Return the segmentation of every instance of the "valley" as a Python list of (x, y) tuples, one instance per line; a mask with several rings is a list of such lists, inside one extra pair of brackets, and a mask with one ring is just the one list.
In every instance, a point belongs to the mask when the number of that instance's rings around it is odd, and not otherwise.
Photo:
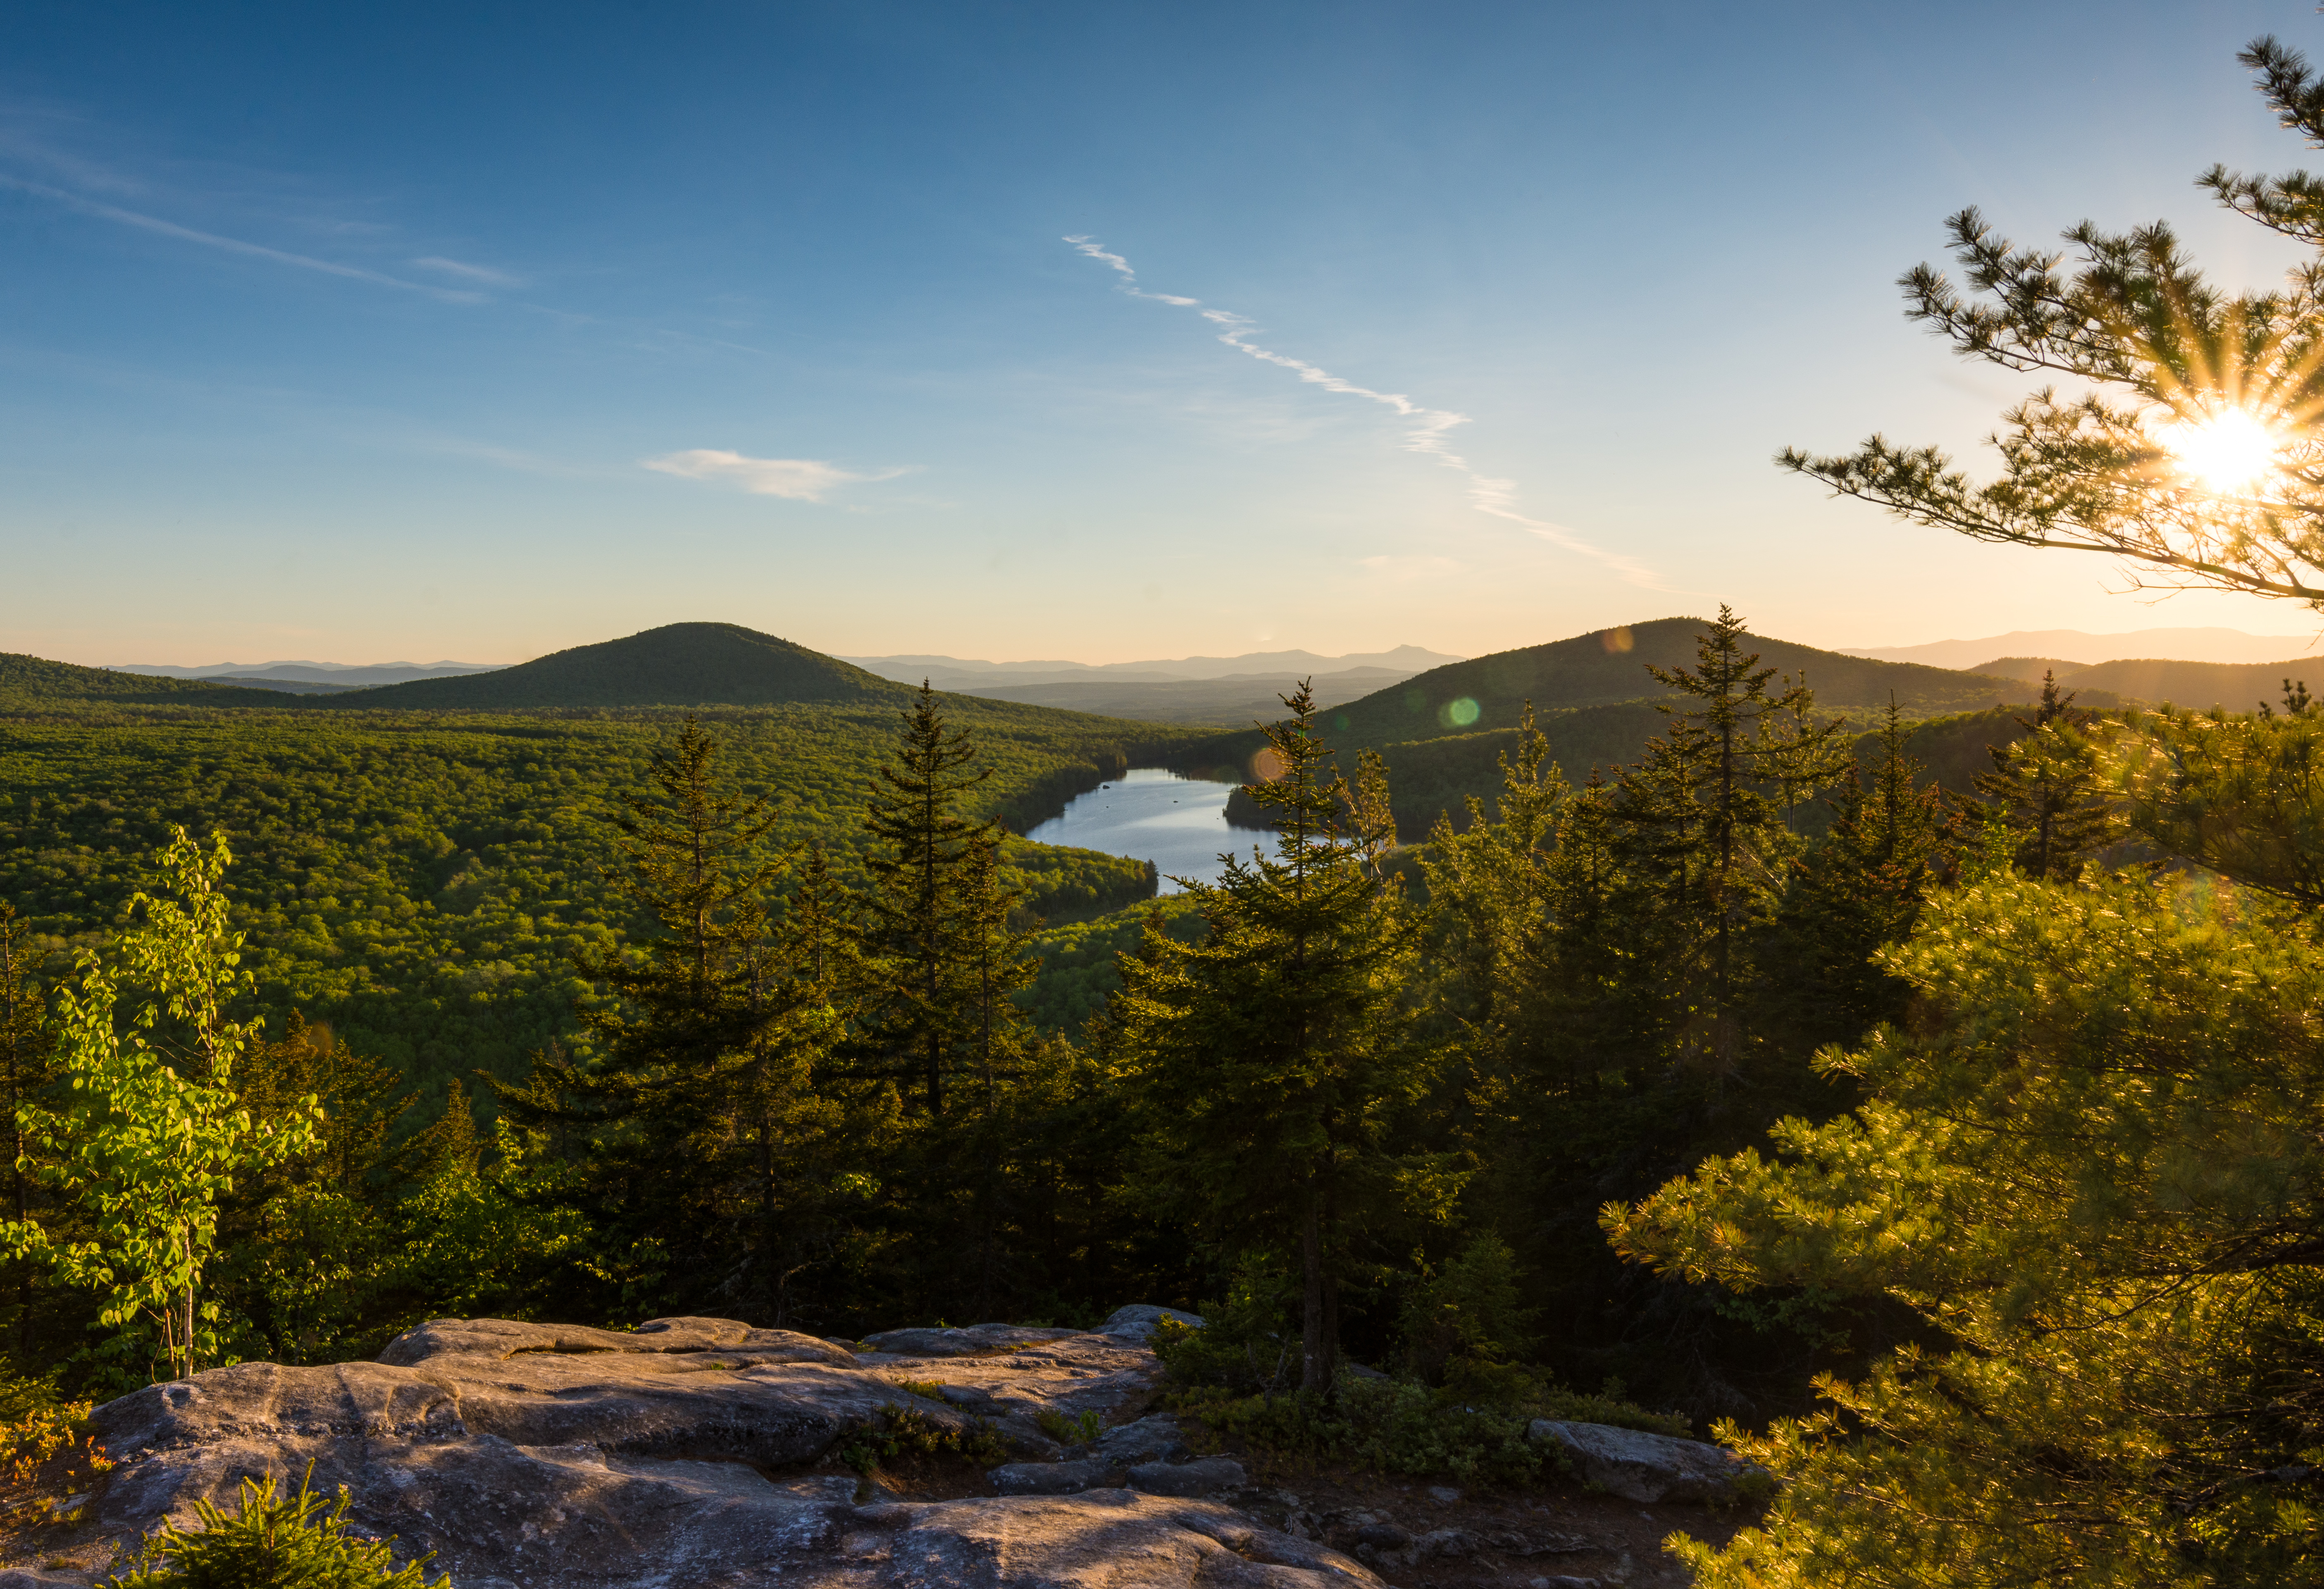
[[(231, 840), (225, 896), (275, 1058), (372, 1124), (376, 1163), (437, 1164), (363, 1215), (362, 1279), (311, 1288), (323, 1225), (261, 1235), (244, 1213), (219, 1286), (243, 1316), (240, 1350), (313, 1362), (373, 1344), (423, 1310), (623, 1317), (625, 1288), (693, 1308), (838, 1322), (940, 1307), (1074, 1320), (1124, 1291), (1197, 1303), (1186, 1215), (1143, 1200), (1159, 1158), (1225, 1151), (1211, 1174), (1259, 1174), (1278, 1149), (1229, 1148), (1281, 1091), (1264, 1078), (1233, 1117), (1198, 1122), (1265, 999), (1230, 1014), (1226, 1049), (1187, 1071), (1186, 1116), (1157, 1094), (1173, 957), (1233, 952), (1241, 903), (1181, 892), (1174, 878), (1215, 882), (1222, 851), (1277, 850), (1261, 775), (1282, 765), (1277, 675), (992, 680), (970, 669), (934, 693), (740, 625), (687, 623), (499, 669), (305, 693), (0, 657), (0, 890), (35, 975), (60, 981), (78, 952), (106, 948), (174, 826)], [(650, 1242), (725, 1242), (722, 1286), (744, 1287), (762, 1243), (788, 1252), (798, 1289), (706, 1291), (596, 1206), (656, 1139), (591, 1123), (596, 1078), (623, 1065), (641, 965), (669, 952), (669, 906), (640, 894), (632, 819), (696, 731), (715, 742), (719, 788), (769, 814), (720, 865), (761, 875), (780, 978), (802, 975), (798, 933), (843, 919), (867, 942), (899, 878), (891, 834), (925, 774), (930, 808), (998, 825), (985, 891), (942, 929), (985, 944), (983, 1039), (958, 1028), (948, 1080), (976, 1103), (939, 1116), (873, 1041), (888, 974), (864, 961), (815, 996), (848, 1001), (844, 1022), (780, 1028), (804, 1077), (760, 1095), (801, 1113), (718, 1128), (700, 1195), (722, 1224), (678, 1214)], [(1487, 977), (1451, 924), (1489, 906), (1480, 881), (1551, 861), (1508, 848), (1532, 790), (1526, 711), (1543, 737), (1538, 772), (1573, 783), (1676, 777), (1664, 739), (1689, 704), (1665, 680), (1700, 667), (1717, 624), (1670, 617), (1402, 673), (1369, 663), (1342, 670), (1314, 716), (1326, 781), (1360, 749), (1382, 754), (1397, 849), (1374, 855), (1371, 932), (1413, 1001), (1405, 1064), (1471, 1038), (1461, 977)], [(1637, 1427), (1692, 1429), (1737, 1397), (1771, 1414), (1799, 1406), (1807, 1344), (1770, 1367), (1750, 1330), (1711, 1322), (1710, 1369), (1609, 1306), (1626, 1282), (1593, 1227), (1447, 1248), (1443, 1263), (1526, 1263), (1528, 1295), (1555, 1332), (1508, 1396)], [(1733, 630), (1726, 639), (1816, 692), (1810, 728), (1864, 769), (1894, 768), (1919, 823), (1934, 823), (1932, 784), (1962, 803), (2024, 728), (2045, 670), (2003, 657), (1981, 672), (1848, 656)], [(1592, 1132), (1645, 1154), (1617, 1195), (1641, 1197), (1728, 1130), (1688, 1075), (1656, 1058), (1601, 1103), (1560, 1086), (1521, 1103), (1511, 1133), (1471, 1172), (1494, 1198), (1493, 1154), (1584, 1211), (1604, 1201)], [(1843, 761), (1828, 761), (1821, 796), (1784, 809), (1757, 837), (1781, 882), (1754, 941), (1792, 1001), (1754, 1010), (1771, 1051), (1802, 1054), (1841, 1038), (1893, 994), (1819, 970), (1817, 935), (1857, 930), (1796, 915), (1810, 858), (1851, 844)], [(2113, 661), (2066, 674), (2080, 710), (2115, 714), (2172, 690), (2252, 691), (2299, 665)], [(1363, 1353), (1440, 1377), (1384, 1300), (1344, 1326)], [(1645, 1041), (1590, 1035), (1600, 1015), (1559, 1003), (1543, 1042)], [(996, 1153), (1011, 1180), (982, 1214), (974, 1155)], [(581, 1179), (557, 1167), (581, 1130), (604, 1164)], [(962, 761), (911, 762), (909, 746), (956, 733)], [(1556, 799), (1620, 813), (1630, 782)], [(1264, 1390), (1232, 1364), (1184, 1371), (1235, 1390)], [(1824, 1108), (1813, 1081), (1751, 1107)], [(1265, 1327), (1223, 1302), (1220, 1338)], [(1657, 953), (1697, 954), (1701, 937), (1682, 925)], [(1647, 1400), (1564, 1389), (1612, 1377)], [(1259, 722), (1208, 721), (1230, 699)], [(1148, 1057), (1120, 1069), (1125, 1030)], [(1615, 925), (1558, 953), (1594, 952)], [(735, 1198), (757, 1176), (759, 1213)], [(458, 1231), (454, 1257), (426, 1233)]]

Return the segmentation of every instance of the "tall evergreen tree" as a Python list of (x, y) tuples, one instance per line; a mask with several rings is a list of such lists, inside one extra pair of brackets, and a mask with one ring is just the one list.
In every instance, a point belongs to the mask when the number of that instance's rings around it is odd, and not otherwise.
[(1620, 777), (1614, 809), (1630, 909), (1655, 937), (1653, 972), (1674, 1056), (1718, 1079), (1735, 1075), (1743, 1064), (1760, 969), (1755, 961), (1801, 840), (1785, 820), (1794, 809), (1839, 779), (1847, 764), (1842, 720), (1812, 721), (1812, 692), (1801, 681), (1769, 694), (1777, 671), (1744, 649), (1744, 623), (1723, 605), (1718, 620), (1698, 639), (1695, 668), (1648, 670), (1681, 699), (1664, 706), (1671, 725)]
[(810, 852), (777, 918), (768, 951), (758, 956), (754, 1002), (780, 1011), (779, 1018), (724, 1063), (718, 1088), (724, 1117), (720, 1149), (732, 1164), (722, 1197), (722, 1218), (740, 1232), (739, 1251), (721, 1284), (722, 1306), (783, 1327), (829, 1307), (828, 1286), (816, 1280), (844, 1264), (879, 1188), (880, 1147), (897, 1140), (896, 1091), (884, 1082), (864, 1086), (840, 1075), (840, 1057), (862, 977), (850, 902), (819, 846)]
[(960, 1068), (974, 1101), (960, 1113), (973, 1116), (974, 1295), (979, 1313), (991, 1313), (1001, 1298), (1004, 1267), (1014, 1266), (1005, 1233), (1017, 1223), (1019, 1187), (1009, 1171), (1038, 1132), (1038, 1095), (1024, 1086), (1037, 1057), (1028, 1018), (1014, 996), (1032, 983), (1039, 965), (1026, 951), (1033, 932), (1009, 925), (1021, 897), (1001, 882), (996, 835), (989, 834), (973, 845), (963, 886), (963, 976), (973, 1021)]
[(2028, 733), (2011, 744), (1991, 748), (1994, 769), (1976, 776), (1974, 786), (1987, 804), (1969, 808), (1974, 820), (2001, 824), (2014, 835), (2013, 859), (2020, 870), (2035, 878), (2065, 879), (2078, 873), (2084, 861), (2116, 836), (2105, 805), (2098, 771), (2087, 750), (2059, 731), (2082, 727), (2090, 716), (2073, 707), (2074, 695), (2059, 689), (2053, 670), (2047, 670), (2035, 716), (2016, 720)]
[(1780, 941), (1771, 971), (1775, 1002), (1786, 1008), (1795, 1026), (1794, 1040), (1811, 1049), (1828, 1041), (1853, 1039), (1873, 1025), (1902, 1015), (1907, 985), (1873, 958), (1877, 950), (1905, 941), (1948, 864), (1951, 831), (1940, 790), (1905, 748), (1908, 730), (1892, 697), (1879, 732), (1877, 754), (1868, 766), (1862, 759), (1832, 795), (1833, 818), (1825, 837), (1795, 864), (1779, 910)]
[(969, 735), (948, 726), (937, 709), (936, 693), (926, 683), (906, 722), (894, 762), (882, 766), (865, 824), (874, 845), (865, 861), (871, 878), (863, 944), (873, 978), (864, 1013), (864, 1047), (880, 1072), (918, 1087), (926, 1114), (940, 1118), (952, 1074), (971, 1058), (985, 1005), (971, 968), (982, 955), (968, 892), (980, 852), (992, 841), (993, 825), (972, 820), (958, 809), (963, 798), (990, 778)]
[(732, 1226), (715, 1217), (721, 1187), (731, 1176), (720, 1147), (732, 1120), (726, 1095), (737, 1058), (758, 1049), (793, 1011), (797, 997), (776, 997), (766, 972), (767, 893), (789, 857), (765, 858), (761, 843), (780, 818), (767, 803), (723, 790), (716, 772), (717, 744), (689, 716), (672, 750), (651, 762), (652, 794), (625, 796), (619, 825), (626, 865), (618, 881), (660, 929), (644, 941), (642, 957), (616, 949), (590, 957), (584, 969), (615, 996), (610, 1005), (583, 1012), (601, 1051), (586, 1060), (544, 1053), (525, 1086), (494, 1084), (503, 1109), (521, 1124), (560, 1131), (585, 1161), (562, 1192), (588, 1215), (602, 1245), (598, 1268), (641, 1300), (715, 1286), (733, 1262)]
[(1191, 883), (1209, 930), (1196, 944), (1148, 934), (1149, 959), (1123, 958), (1122, 1041), (1135, 1055), (1169, 1196), (1222, 1252), (1296, 1252), (1302, 1298), (1301, 1389), (1323, 1393), (1336, 1377), (1341, 1295), (1366, 1216), (1391, 1211), (1396, 1201), (1394, 1125), (1429, 1082), (1428, 1054), (1410, 1039), (1398, 1008), (1411, 938), (1397, 892), (1376, 863), (1393, 844), (1382, 763), (1367, 753), (1354, 785), (1322, 775), (1331, 752), (1315, 733), (1314, 697), (1305, 683), (1285, 700), (1291, 716), (1266, 731), (1280, 771), (1246, 791), (1277, 818), (1276, 854), (1250, 864), (1231, 856), (1217, 884)]

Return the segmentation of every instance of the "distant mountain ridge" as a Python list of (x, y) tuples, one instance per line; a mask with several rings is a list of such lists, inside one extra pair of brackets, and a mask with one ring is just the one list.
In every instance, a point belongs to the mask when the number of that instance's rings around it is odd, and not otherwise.
[(1207, 679), (1070, 681), (1025, 685), (954, 684), (953, 692), (1129, 719), (1240, 728), (1282, 716), (1282, 699), (1303, 677), (1311, 677), (1318, 703), (1329, 707), (1354, 699), (1410, 676), (1393, 670), (1368, 666), (1335, 673), (1239, 674)]
[[(1673, 617), (1602, 630), (1557, 642), (1501, 652), (1432, 670), (1340, 708), (1333, 719), (1350, 743), (1369, 744), (1513, 727), (1527, 700), (1540, 712), (1617, 705), (1665, 697), (1669, 692), (1647, 671), (1649, 665), (1667, 670), (1696, 665), (1695, 638), (1709, 627), (1701, 617)], [(1744, 642), (1765, 666), (1806, 679), (1821, 708), (1878, 711), (1893, 694), (1914, 716), (1986, 707), (2005, 697), (2027, 698), (2023, 683), (1921, 664), (1860, 658), (1754, 633)]]
[(248, 664), (222, 663), (205, 668), (160, 664), (106, 664), (110, 670), (173, 678), (233, 681), (251, 680), (279, 684), (298, 683), (348, 688), (402, 682), (416, 679), (458, 676), (497, 670), (508, 664), (478, 664), (445, 661), (426, 664), (400, 661), (378, 664), (346, 664), (303, 661)]
[(994, 662), (933, 655), (841, 658), (882, 677), (915, 685), (926, 679), (936, 687), (968, 693), (1038, 685), (1096, 683), (1154, 683), (1232, 679), (1297, 678), (1311, 674), (1339, 674), (1360, 669), (1378, 669), (1406, 677), (1463, 659), (1406, 644), (1386, 651), (1329, 657), (1301, 650), (1102, 664), (1055, 661)]
[(2161, 628), (2141, 631), (2098, 634), (2074, 630), (2019, 631), (1977, 639), (1949, 640), (1912, 646), (1833, 648), (1839, 654), (1967, 670), (1997, 658), (2060, 658), (2086, 666), (2119, 660), (2163, 657), (2226, 663), (2265, 663), (2275, 658), (2324, 651), (2315, 634), (2258, 635), (2227, 628)]

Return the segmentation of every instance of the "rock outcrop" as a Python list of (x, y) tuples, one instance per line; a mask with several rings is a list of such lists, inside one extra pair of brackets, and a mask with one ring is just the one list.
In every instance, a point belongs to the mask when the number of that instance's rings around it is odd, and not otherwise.
[[(69, 1525), (50, 1526), (0, 1574), (0, 1589), (83, 1589), (164, 1520), (192, 1526), (198, 1500), (232, 1506), (244, 1478), (312, 1474), (318, 1491), (347, 1490), (357, 1530), (393, 1540), (399, 1559), (429, 1552), (458, 1589), (841, 1589), (1135, 1585), (1141, 1589), (1303, 1589), (1381, 1584), (1372, 1569), (1460, 1562), (1471, 1583), (1549, 1583), (1548, 1561), (1615, 1549), (1535, 1527), (1538, 1504), (1496, 1520), (1453, 1510), (1460, 1491), (1384, 1483), (1376, 1511), (1251, 1486), (1239, 1462), (1195, 1452), (1176, 1417), (1155, 1410), (1160, 1372), (1148, 1342), (1163, 1308), (1124, 1308), (1094, 1333), (999, 1325), (889, 1331), (853, 1344), (709, 1318), (664, 1318), (626, 1332), (489, 1320), (436, 1320), (398, 1337), (374, 1363), (303, 1368), (250, 1363), (139, 1390), (99, 1408), (90, 1421), (117, 1465)], [(1599, 1487), (1641, 1501), (1714, 1499), (1738, 1462), (1714, 1447), (1577, 1425), (1539, 1425)]]
[(1718, 1446), (1631, 1429), (1592, 1424), (1537, 1420), (1528, 1427), (1528, 1437), (1554, 1445), (1585, 1483), (1625, 1499), (1644, 1503), (1730, 1504), (1773, 1485), (1766, 1470)]
[[(361, 1531), (395, 1538), (399, 1557), (430, 1551), (460, 1589), (646, 1589), (650, 1586), (1045, 1584), (1109, 1579), (1108, 1562), (1136, 1561), (1140, 1584), (1313, 1586), (1378, 1583), (1367, 1567), (1321, 1545), (1268, 1529), (1204, 1494), (1242, 1479), (1233, 1463), (1200, 1463), (1182, 1478), (1168, 1459), (1185, 1447), (1169, 1419), (1121, 1422), (1155, 1397), (1158, 1367), (1138, 1336), (1008, 1326), (888, 1332), (855, 1345), (715, 1319), (674, 1318), (622, 1332), (492, 1320), (435, 1320), (396, 1339), (376, 1363), (301, 1368), (250, 1363), (139, 1390), (97, 1409), (92, 1427), (120, 1465), (86, 1508), (67, 1557), (85, 1566), (0, 1569), (0, 1589), (89, 1584), (110, 1554), (167, 1520), (189, 1526), (200, 1498), (231, 1505), (243, 1478), (312, 1472), (318, 1490), (348, 1489)], [(1084, 1468), (1092, 1481), (1075, 1493), (981, 1483), (977, 1496), (904, 1501), (851, 1474), (804, 1471), (902, 1418), (925, 1436), (997, 1440), (1035, 1469)], [(1117, 1426), (1074, 1464), (1041, 1424)], [(1128, 1471), (1149, 1464), (1164, 1476), (1142, 1493)]]

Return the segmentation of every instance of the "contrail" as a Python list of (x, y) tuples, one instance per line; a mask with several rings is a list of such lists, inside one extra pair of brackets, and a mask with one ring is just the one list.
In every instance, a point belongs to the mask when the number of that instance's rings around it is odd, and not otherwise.
[(457, 302), (477, 302), (477, 295), (414, 282), (372, 271), (264, 246), (232, 237), (196, 230), (161, 218), (97, 201), (69, 191), (1, 173), (0, 186), (41, 197), (88, 215), (222, 251)]
[(1201, 308), (1202, 317), (1222, 328), (1218, 340), (1252, 357), (1294, 372), (1304, 382), (1333, 393), (1362, 398), (1384, 406), (1411, 422), (1401, 448), (1427, 457), (1465, 476), (1470, 502), (1474, 510), (1512, 522), (1560, 549), (1595, 559), (1632, 582), (1655, 588), (1667, 588), (1656, 571), (1631, 559), (1604, 550), (1566, 527), (1531, 517), (1517, 510), (1515, 482), (1481, 476), (1446, 439), (1452, 430), (1471, 421), (1469, 415), (1425, 407), (1405, 394), (1378, 391), (1344, 379), (1307, 362), (1258, 346), (1250, 339), (1259, 328), (1250, 319), (1224, 309), (1202, 308), (1197, 299), (1148, 291), (1139, 286), (1136, 272), (1127, 260), (1085, 235), (1063, 238), (1079, 253), (1119, 273), (1118, 289), (1127, 295), (1178, 307)]

